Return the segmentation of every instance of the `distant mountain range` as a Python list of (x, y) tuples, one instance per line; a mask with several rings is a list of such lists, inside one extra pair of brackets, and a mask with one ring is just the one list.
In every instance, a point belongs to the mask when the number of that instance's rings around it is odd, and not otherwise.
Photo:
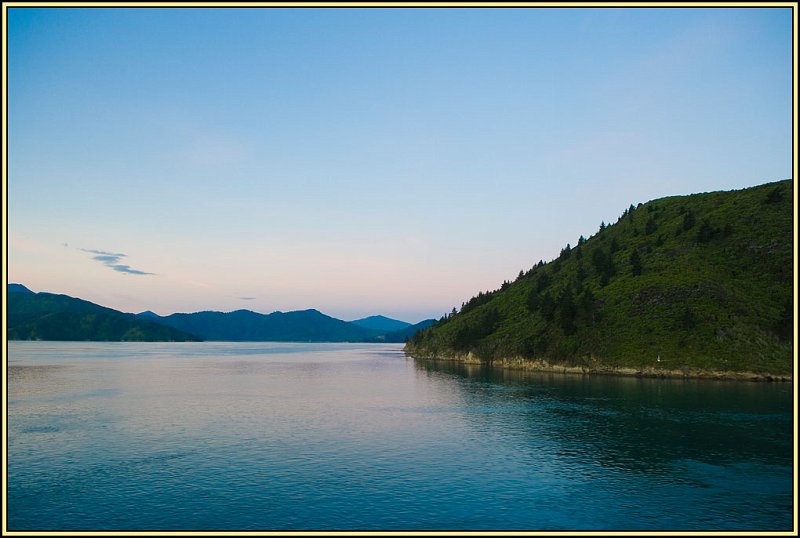
[(402, 330), (412, 325), (409, 323), (393, 319), (380, 315), (376, 315), (356, 320), (349, 322), (360, 327), (381, 331), (392, 332)]
[(225, 341), (284, 341), (325, 342), (360, 341), (381, 335), (380, 331), (364, 328), (326, 315), (314, 309), (300, 311), (286, 312), (274, 312), (266, 315), (247, 310), (239, 310), (227, 313), (211, 311), (192, 313), (178, 313), (162, 317), (146, 314), (141, 319), (154, 321), (199, 336), (204, 340)]
[(163, 316), (147, 311), (137, 314), (124, 313), (73, 297), (48, 293), (36, 293), (21, 284), (8, 284), (8, 339), (13, 340), (181, 341), (292, 341), (315, 342), (404, 342), (418, 330), (431, 325), (434, 320), (427, 320), (415, 325), (382, 316), (373, 316), (349, 322), (333, 318), (313, 309), (299, 311), (262, 314), (247, 310), (228, 312), (207, 311), (192, 313), (179, 313)]
[(433, 319), (427, 319), (413, 325), (408, 324), (407, 326), (401, 329), (384, 334), (367, 340), (367, 341), (374, 342), (401, 343), (406, 342), (414, 335), (418, 332), (433, 325), (437, 321)]
[(31, 294), (35, 293), (23, 285), (14, 283), (10, 283), (7, 288), (8, 293), (24, 293)]
[(35, 293), (24, 286), (12, 283), (8, 287), (8, 340), (112, 341), (199, 341), (199, 337), (168, 326), (143, 319), (86, 301), (65, 295), (46, 293)]

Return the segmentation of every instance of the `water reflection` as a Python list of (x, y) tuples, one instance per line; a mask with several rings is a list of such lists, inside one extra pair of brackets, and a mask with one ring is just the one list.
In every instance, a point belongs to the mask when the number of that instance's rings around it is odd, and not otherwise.
[(791, 387), (782, 385), (701, 382), (537, 374), (445, 362), (427, 363), (404, 358), (400, 345), (223, 343), (151, 344), (26, 343), (11, 344), (8, 455), (9, 527), (15, 530), (404, 530), (576, 530), (783, 529), (791, 524)]
[[(416, 361), (414, 365), (419, 375), (451, 384), (458, 388), (469, 416), (467, 423), (484, 432), (508, 427), (524, 430), (532, 450), (540, 450), (543, 436), (553, 442), (557, 455), (569, 459), (590, 460), (607, 468), (654, 474), (676, 474), (676, 462), (689, 460), (714, 465), (745, 461), (792, 465), (791, 385), (783, 384), (695, 380), (681, 380), (579, 375), (515, 371), (449, 361)], [(752, 435), (755, 427), (760, 435)]]

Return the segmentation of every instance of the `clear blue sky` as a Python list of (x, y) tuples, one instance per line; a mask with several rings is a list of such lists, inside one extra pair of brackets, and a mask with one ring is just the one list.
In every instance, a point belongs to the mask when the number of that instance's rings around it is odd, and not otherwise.
[(740, 188), (791, 177), (791, 12), (790, 8), (356, 9), (123, 9), (9, 8), (8, 15), (9, 280), (34, 289), (74, 295), (125, 311), (181, 312), (246, 308), (261, 312), (314, 308), (346, 320), (378, 313), (412, 322), (440, 316), (480, 291), (494, 288), (541, 260), (553, 259), (564, 245), (595, 233), (601, 221), (614, 221), (628, 205), (668, 195)]

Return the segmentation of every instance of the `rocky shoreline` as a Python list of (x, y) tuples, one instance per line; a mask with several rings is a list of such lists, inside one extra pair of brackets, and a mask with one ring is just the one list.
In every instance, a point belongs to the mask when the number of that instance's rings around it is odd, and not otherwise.
[(587, 366), (578, 366), (555, 363), (541, 359), (528, 359), (521, 357), (503, 358), (490, 361), (483, 361), (470, 352), (466, 355), (442, 356), (422, 353), (417, 350), (404, 350), (407, 355), (418, 360), (457, 362), (468, 364), (482, 364), (496, 368), (537, 372), (588, 375), (604, 375), (651, 378), (686, 379), (727, 380), (762, 382), (792, 382), (792, 376), (788, 375), (747, 372), (709, 370), (698, 368), (683, 368), (676, 370), (651, 367), (640, 368), (608, 366), (597, 363)]

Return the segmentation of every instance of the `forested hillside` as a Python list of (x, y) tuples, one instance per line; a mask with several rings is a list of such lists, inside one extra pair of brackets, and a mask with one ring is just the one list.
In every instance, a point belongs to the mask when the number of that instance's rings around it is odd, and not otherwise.
[(47, 293), (34, 293), (21, 285), (11, 283), (8, 287), (8, 340), (17, 340), (104, 341), (194, 341), (201, 340), (197, 336), (169, 327), (138, 318), (132, 314), (124, 313), (83, 300), (64, 295)]
[(703, 369), (709, 371), (750, 372), (786, 375), (792, 372), (793, 304), (793, 187), (791, 179), (742, 190), (668, 197), (626, 208), (614, 225), (602, 223), (594, 235), (565, 246), (557, 259), (521, 271), (514, 282), (505, 282), (498, 290), (482, 292), (410, 340), (406, 348), (413, 356), (502, 362), (523, 367), (532, 362), (580, 367), (587, 371), (622, 368), (644, 371)]

